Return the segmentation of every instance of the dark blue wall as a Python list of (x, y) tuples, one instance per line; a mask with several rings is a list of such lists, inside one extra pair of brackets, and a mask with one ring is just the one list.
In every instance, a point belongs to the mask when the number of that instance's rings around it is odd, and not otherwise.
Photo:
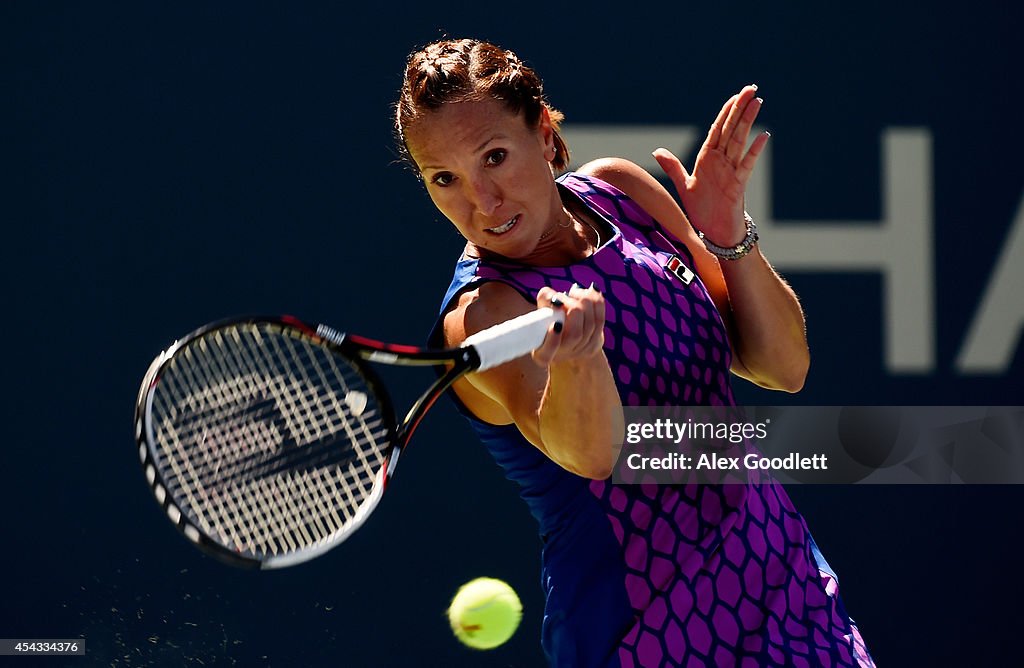
[[(279, 3), (1, 3), (0, 8), (0, 148), (6, 308), (4, 412), (13, 428), (6, 439), (0, 637), (86, 637), (92, 663), (128, 665), (539, 665), (539, 542), (525, 507), (448, 405), (431, 414), (374, 520), (341, 548), (303, 567), (265, 575), (233, 570), (200, 555), (159, 515), (136, 463), (130, 416), (139, 381), (151, 358), (177, 335), (232, 312), (289, 312), (383, 339), (418, 342), (428, 329), (461, 244), (411, 176), (394, 161), (389, 112), (407, 51), (441, 34), (482, 36), (515, 49), (544, 75), (551, 99), (575, 123), (708, 125), (723, 100), (745, 83), (756, 80), (766, 101), (761, 122), (772, 130), (773, 215), (786, 220), (874, 220), (880, 218), (880, 138), (886, 127), (921, 126), (932, 136), (936, 351), (933, 369), (897, 376), (883, 365), (882, 279), (877, 273), (790, 273), (807, 311), (815, 362), (801, 404), (1021, 404), (1021, 350), (994, 374), (962, 374), (953, 365), (1022, 200), (1019, 63), (1011, 4), (980, 1), (951, 12), (869, 2), (798, 9), (791, 3), (629, 3), (610, 11), (584, 5), (419, 4), (351, 10)], [(791, 490), (841, 580), (846, 601), (881, 665), (987, 665), (1009, 656), (1020, 626), (1022, 586), (1015, 570), (1023, 493), (1019, 487), (804, 487)], [(470, 653), (452, 639), (442, 612), (458, 584), (480, 574), (505, 578), (520, 591), (526, 604), (523, 628), (507, 646), (491, 654)], [(781, 399), (743, 387), (747, 401), (771, 404)]]

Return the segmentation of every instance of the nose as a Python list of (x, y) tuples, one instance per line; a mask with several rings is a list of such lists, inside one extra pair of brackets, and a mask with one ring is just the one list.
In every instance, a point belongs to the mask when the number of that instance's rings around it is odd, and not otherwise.
[(476, 207), (479, 212), (486, 216), (490, 216), (500, 207), (503, 202), (501, 190), (493, 180), (487, 176), (483, 175), (473, 179), (470, 183), (470, 196)]

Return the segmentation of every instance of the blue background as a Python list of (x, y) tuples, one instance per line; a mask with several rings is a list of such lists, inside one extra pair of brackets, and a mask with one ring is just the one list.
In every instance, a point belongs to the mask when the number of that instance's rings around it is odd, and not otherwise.
[[(1019, 62), (1011, 4), (976, 0), (954, 11), (913, 10), (896, 3), (814, 4), (625, 3), (609, 10), (595, 5), (423, 3), (410, 8), (377, 3), (354, 9), (298, 3), (3, 3), (0, 7), (0, 141), (5, 300), (4, 413), (10, 426), (4, 452), (0, 637), (86, 637), (89, 656), (70, 665), (540, 666), (539, 540), (526, 508), (448, 404), (428, 418), (374, 520), (343, 546), (314, 562), (278, 573), (231, 570), (188, 546), (157, 511), (137, 464), (130, 417), (139, 382), (151, 358), (176, 337), (207, 321), (235, 313), (291, 313), (385, 340), (420, 342), (429, 328), (461, 243), (408, 171), (396, 163), (389, 115), (407, 52), (442, 34), (480, 36), (514, 49), (543, 75), (550, 98), (575, 123), (708, 125), (727, 95), (754, 80), (767, 101), (760, 122), (772, 130), (775, 215), (787, 219), (879, 219), (879, 136), (886, 126), (924, 126), (932, 132), (937, 313), (935, 370), (924, 374), (892, 377), (883, 366), (878, 274), (789, 274), (807, 310), (814, 361), (806, 389), (795, 400), (805, 404), (1021, 404), (1021, 350), (1006, 370), (987, 376), (960, 376), (953, 364), (1022, 197)], [(987, 665), (1010, 658), (1022, 621), (1019, 561), (1021, 487), (795, 487), (790, 490), (840, 579), (846, 603), (881, 665)], [(508, 645), (491, 653), (468, 652), (452, 638), (443, 613), (458, 584), (481, 574), (506, 579), (521, 592), (525, 608), (522, 628)], [(744, 386), (740, 394), (752, 403), (777, 403), (781, 398)]]

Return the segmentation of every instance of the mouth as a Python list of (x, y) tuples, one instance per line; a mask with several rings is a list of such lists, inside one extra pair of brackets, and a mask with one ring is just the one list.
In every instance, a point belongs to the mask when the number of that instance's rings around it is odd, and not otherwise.
[(496, 235), (502, 235), (507, 233), (514, 228), (519, 221), (521, 217), (519, 214), (513, 217), (503, 224), (495, 227), (485, 228), (487, 232)]

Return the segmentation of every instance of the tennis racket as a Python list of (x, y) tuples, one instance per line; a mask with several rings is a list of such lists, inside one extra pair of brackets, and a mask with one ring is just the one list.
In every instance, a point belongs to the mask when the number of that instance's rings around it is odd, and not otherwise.
[[(144, 378), (136, 404), (135, 424), (138, 453), (152, 492), (170, 520), (192, 543), (230, 564), (267, 569), (290, 566), (324, 554), (358, 529), (378, 503), (394, 473), (400, 455), (427, 411), (453, 382), (469, 372), (488, 369), (531, 352), (542, 343), (550, 325), (563, 319), (563, 313), (545, 307), (472, 335), (458, 349), (436, 350), (387, 343), (340, 332), (323, 325), (308, 325), (292, 317), (235, 319), (206, 325), (172, 344), (153, 361)], [(368, 362), (440, 367), (438, 379), (417, 399), (399, 424), (388, 393)]]

